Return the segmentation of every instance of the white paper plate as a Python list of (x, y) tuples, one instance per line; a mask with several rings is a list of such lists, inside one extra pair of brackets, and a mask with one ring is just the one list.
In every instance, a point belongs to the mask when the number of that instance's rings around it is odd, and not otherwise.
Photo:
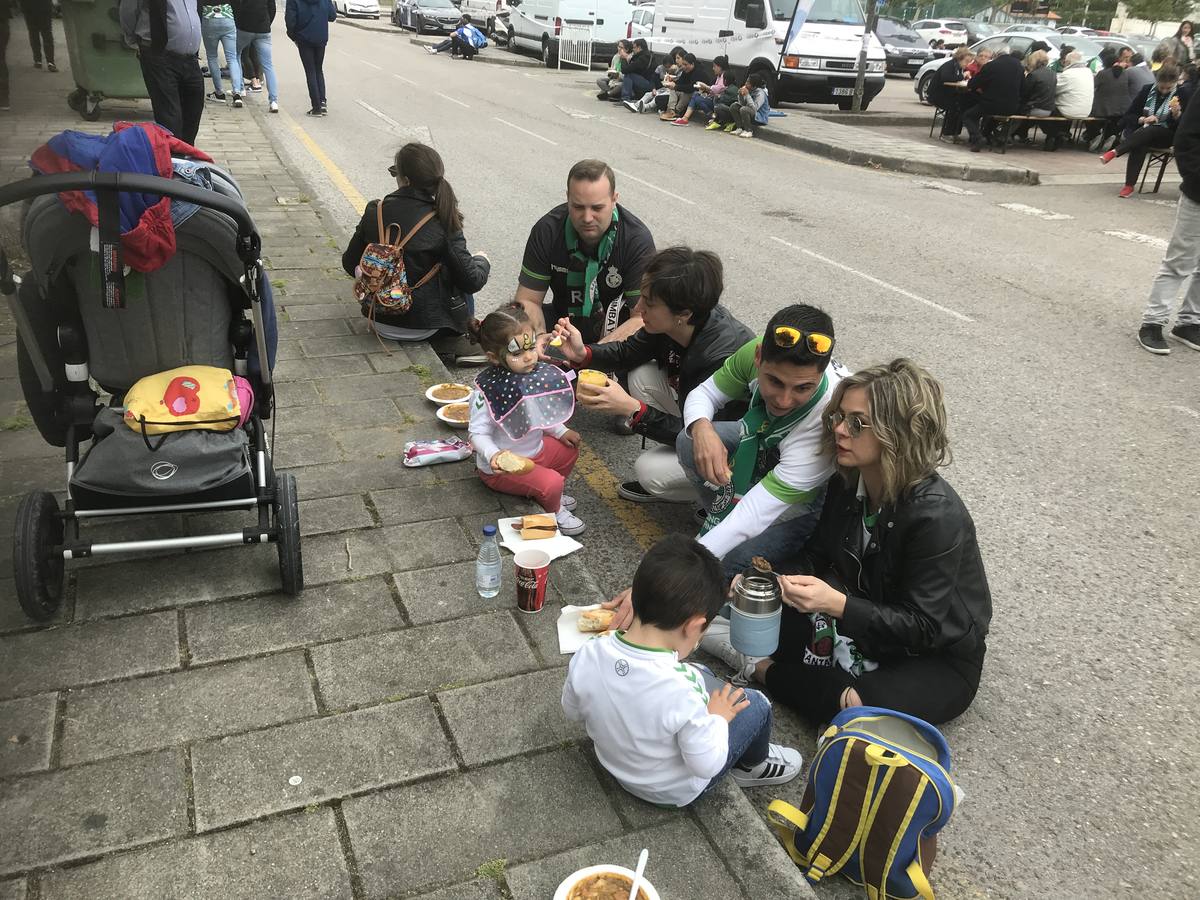
[(590, 641), (600, 637), (610, 632), (581, 632), (578, 628), (578, 624), (581, 614), (585, 611), (601, 608), (599, 603), (587, 606), (578, 606), (568, 605), (563, 607), (556, 624), (560, 650), (560, 654), (565, 655), (573, 654)]
[(447, 400), (438, 398), (433, 393), (439, 389), (449, 386), (463, 388), (471, 391), (472, 389), (470, 385), (459, 383), (449, 382), (447, 383), (442, 383), (431, 386), (425, 393), (426, 399), (439, 405), (445, 405), (457, 402), (467, 402), (470, 395), (456, 400)]
[[(446, 406), (439, 406), (435, 412), (438, 419), (452, 427), (460, 429), (466, 429), (470, 423), (466, 421), (460, 422), (449, 418), (445, 413)], [(464, 406), (468, 405), (463, 403)]]

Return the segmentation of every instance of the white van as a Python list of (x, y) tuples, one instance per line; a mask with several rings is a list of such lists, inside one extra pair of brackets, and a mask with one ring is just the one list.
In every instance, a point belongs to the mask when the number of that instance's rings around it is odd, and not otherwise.
[[(858, 0), (815, 0), (802, 28), (783, 53), (796, 0), (657, 0), (651, 44), (653, 53), (664, 56), (672, 48), (680, 45), (708, 64), (718, 55), (726, 55), (738, 78), (759, 71), (766, 80), (772, 102), (834, 103), (848, 111), (852, 103), (858, 57), (866, 21)], [(873, 33), (868, 40), (868, 68), (864, 86), (862, 109), (884, 88), (887, 55)]]
[(607, 63), (616, 52), (617, 42), (625, 38), (633, 8), (628, 0), (507, 0), (512, 11), (509, 17), (510, 47), (514, 49), (521, 47), (538, 51), (547, 67), (557, 64), (559, 35), (563, 25), (587, 25), (592, 27), (592, 58)]

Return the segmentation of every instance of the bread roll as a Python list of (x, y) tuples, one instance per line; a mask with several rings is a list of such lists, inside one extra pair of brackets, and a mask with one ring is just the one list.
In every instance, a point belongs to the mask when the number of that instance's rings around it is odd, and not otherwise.
[(494, 458), (494, 466), (504, 473), (518, 475), (525, 474), (533, 470), (535, 465), (532, 460), (504, 449)]
[(520, 533), (523, 541), (553, 538), (557, 533), (557, 523), (556, 518), (553, 514), (524, 515), (521, 522)]
[(580, 615), (578, 626), (579, 631), (587, 633), (594, 632), (603, 632), (608, 631), (616, 611), (608, 609), (597, 608), (583, 611)]
[(608, 378), (604, 373), (597, 370), (587, 369), (579, 370), (578, 376), (580, 383), (603, 387), (608, 384)]

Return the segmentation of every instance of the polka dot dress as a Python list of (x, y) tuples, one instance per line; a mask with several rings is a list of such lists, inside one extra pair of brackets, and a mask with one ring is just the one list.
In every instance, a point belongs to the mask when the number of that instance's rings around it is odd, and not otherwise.
[(541, 361), (530, 373), (518, 374), (499, 366), (491, 366), (479, 375), (475, 382), (486, 402), (492, 419), (511, 440), (518, 441), (534, 430), (548, 430), (566, 423), (574, 412), (575, 398), (569, 381), (561, 369)]

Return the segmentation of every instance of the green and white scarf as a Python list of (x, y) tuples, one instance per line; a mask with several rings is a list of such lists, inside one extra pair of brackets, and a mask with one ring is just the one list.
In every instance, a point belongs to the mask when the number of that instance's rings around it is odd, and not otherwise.
[(619, 216), (617, 208), (614, 207), (611, 224), (601, 238), (594, 257), (586, 254), (580, 248), (579, 236), (569, 218), (565, 221), (565, 238), (568, 251), (573, 258), (584, 263), (586, 269), (582, 272), (568, 271), (566, 277), (567, 286), (572, 290), (572, 300), (577, 296), (581, 298), (581, 304), (569, 304), (568, 311), (570, 316), (590, 317), (593, 309), (599, 300), (598, 278), (600, 271), (607, 263), (616, 242)]

